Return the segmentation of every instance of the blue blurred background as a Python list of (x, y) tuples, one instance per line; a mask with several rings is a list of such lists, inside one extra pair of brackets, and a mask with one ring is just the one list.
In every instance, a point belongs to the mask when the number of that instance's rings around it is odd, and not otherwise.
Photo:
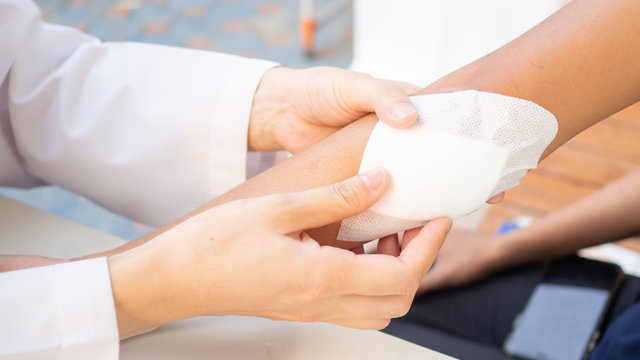
[[(299, 67), (322, 65), (347, 67), (351, 60), (352, 9), (347, 6), (320, 27), (316, 33), (313, 58), (306, 57), (300, 41), (299, 20), (299, 0), (262, 1), (258, 0), (37, 0), (45, 21), (75, 27), (107, 41), (136, 41), (217, 51), (278, 61), (284, 66)], [(134, 239), (151, 230), (148, 226), (130, 221), (99, 207), (87, 199), (55, 186), (45, 186), (31, 189), (0, 188), (0, 194), (10, 197), (64, 217), (115, 235), (128, 240)], [(315, 0), (316, 5), (319, 9), (332, 0)]]

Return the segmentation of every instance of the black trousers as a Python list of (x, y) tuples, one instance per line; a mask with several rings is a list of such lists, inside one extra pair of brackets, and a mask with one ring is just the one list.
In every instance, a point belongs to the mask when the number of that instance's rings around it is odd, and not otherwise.
[[(384, 331), (393, 335), (460, 359), (509, 359), (502, 351), (503, 343), (511, 330), (514, 319), (524, 308), (536, 285), (541, 281), (545, 268), (545, 261), (525, 265), (502, 272), (475, 283), (457, 288), (428, 293), (417, 298), (408, 314), (402, 318), (393, 320)], [(609, 309), (601, 329), (603, 333), (612, 320), (640, 300), (640, 278), (625, 276), (620, 288)]]

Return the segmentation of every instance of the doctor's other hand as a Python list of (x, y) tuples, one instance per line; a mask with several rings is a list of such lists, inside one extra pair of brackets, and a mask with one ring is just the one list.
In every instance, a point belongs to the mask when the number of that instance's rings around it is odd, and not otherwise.
[(392, 318), (404, 315), (408, 310), (420, 283), (442, 245), (451, 225), (450, 219), (433, 220), (424, 228), (414, 230), (414, 237), (404, 243), (400, 254), (397, 249), (377, 254), (359, 254), (346, 250), (320, 245), (303, 231), (334, 222), (364, 211), (380, 198), (389, 185), (389, 177), (383, 169), (374, 169), (336, 184), (296, 193), (279, 194), (234, 201), (208, 210), (184, 222), (144, 244), (123, 253), (108, 257), (120, 336), (124, 338), (148, 331), (166, 322), (196, 316), (248, 315), (272, 319), (309, 322), (322, 321), (355, 328), (383, 329)]
[(249, 132), (249, 151), (284, 150), (297, 153), (327, 137), (343, 127), (371, 112), (375, 112), (382, 121), (395, 128), (405, 128), (411, 126), (417, 119), (417, 114), (408, 96), (421, 88), (417, 86), (401, 82), (376, 79), (369, 75), (330, 67), (318, 67), (301, 70), (279, 67), (268, 70), (264, 75), (256, 91), (250, 117)]
[(464, 231), (452, 231), (448, 236), (437, 257), (433, 266), (422, 280), (418, 292), (420, 293), (445, 288), (461, 286), (486, 277), (495, 272), (509, 266), (509, 257), (503, 244), (504, 236), (488, 235)]

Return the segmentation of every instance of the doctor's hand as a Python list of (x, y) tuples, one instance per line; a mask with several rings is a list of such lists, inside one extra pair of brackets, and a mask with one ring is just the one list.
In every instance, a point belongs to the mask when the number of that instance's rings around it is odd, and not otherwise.
[(249, 150), (261, 151), (270, 150), (287, 150), (293, 153), (299, 152), (332, 134), (343, 127), (369, 113), (375, 112), (380, 120), (395, 128), (405, 128), (412, 125), (417, 119), (417, 114), (407, 94), (417, 91), (420, 87), (407, 83), (375, 79), (369, 75), (330, 67), (318, 67), (301, 70), (279, 67), (268, 70), (264, 75), (254, 97), (249, 126)]
[(249, 315), (272, 319), (310, 322), (321, 321), (356, 328), (383, 329), (392, 318), (404, 315), (408, 310), (420, 282), (439, 250), (451, 225), (450, 219), (436, 219), (421, 229), (415, 229), (410, 241), (406, 241), (400, 254), (397, 247), (375, 254), (359, 254), (346, 250), (320, 245), (305, 233), (305, 229), (318, 227), (362, 212), (380, 198), (389, 185), (388, 175), (378, 168), (336, 184), (297, 193), (279, 194), (231, 202), (208, 210), (188, 220), (144, 244), (123, 253), (108, 257), (121, 339), (148, 331), (165, 322), (194, 316)]

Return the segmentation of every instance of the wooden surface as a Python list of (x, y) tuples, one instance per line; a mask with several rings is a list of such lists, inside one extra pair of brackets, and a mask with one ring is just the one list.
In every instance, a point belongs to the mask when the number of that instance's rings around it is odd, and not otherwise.
[[(506, 220), (512, 220), (519, 215), (537, 217), (570, 204), (634, 170), (640, 168), (640, 102), (593, 126), (577, 136), (560, 148), (543, 161), (538, 168), (526, 176), (518, 187), (507, 191), (505, 199), (502, 203), (491, 207), (479, 228), (481, 232), (492, 233)], [(640, 251), (640, 240), (634, 240), (625, 243), (625, 247)]]

